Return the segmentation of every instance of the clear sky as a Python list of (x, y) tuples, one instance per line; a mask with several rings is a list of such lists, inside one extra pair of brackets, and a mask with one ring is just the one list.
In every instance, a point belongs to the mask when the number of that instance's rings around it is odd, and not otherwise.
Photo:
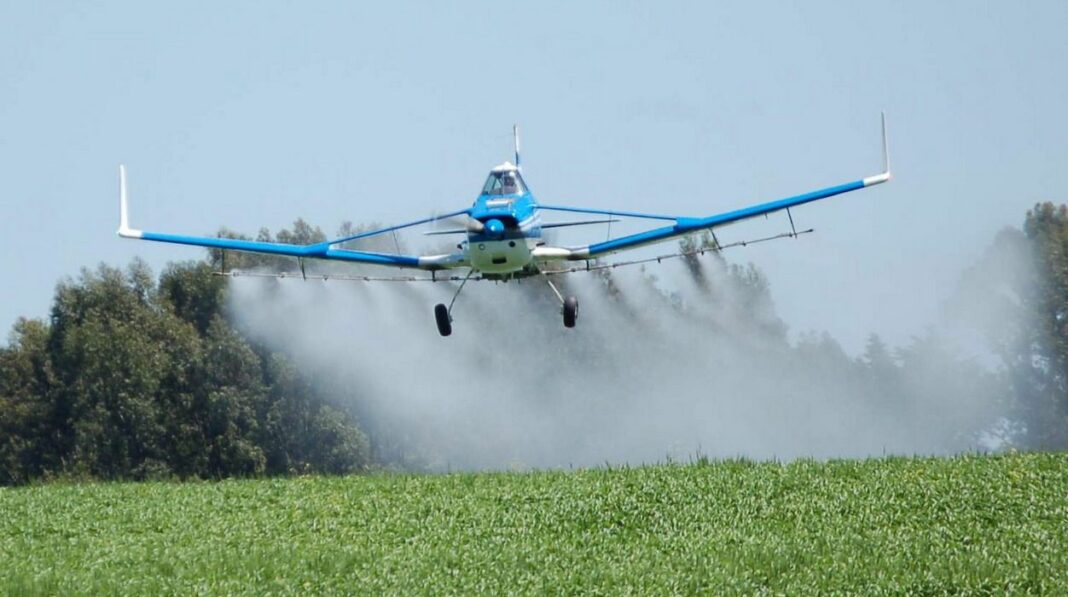
[(0, 324), (6, 331), (18, 316), (46, 317), (56, 281), (102, 261), (121, 265), (140, 255), (157, 270), (168, 261), (202, 257), (201, 250), (117, 239), (117, 164), (129, 166), (133, 226), (149, 230), (209, 234), (223, 224), (242, 231), (277, 230), (301, 216), (330, 230), (342, 221), (396, 222), (470, 204), (489, 168), (509, 156), (511, 123), (522, 125), (525, 177), (540, 201), (699, 216), (876, 174), (879, 168), (878, 113), (888, 112), (895, 181), (794, 211), (799, 225), (818, 230), (804, 239), (741, 249), (729, 258), (753, 262), (769, 276), (778, 310), (794, 331), (827, 330), (854, 353), (873, 330), (899, 345), (931, 323), (963, 267), (975, 261), (1000, 227), (1020, 224), (1027, 208), (1041, 200), (1068, 201), (1061, 174), (1068, 163), (1068, 2), (1044, 2), (562, 3), (32, 2), (0, 3), (0, 271)]

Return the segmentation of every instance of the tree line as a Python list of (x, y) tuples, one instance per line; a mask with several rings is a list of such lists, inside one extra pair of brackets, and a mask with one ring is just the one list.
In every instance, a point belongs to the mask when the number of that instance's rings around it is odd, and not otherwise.
[(103, 479), (199, 478), (315, 472), (346, 473), (364, 470), (370, 465), (368, 440), (351, 415), (329, 404), (284, 355), (248, 340), (225, 317), (226, 283), (204, 262), (172, 264), (156, 279), (144, 263), (136, 260), (124, 270), (104, 265), (58, 285), (48, 321), (20, 319), (14, 326), (7, 346), (0, 350), (0, 484), (17, 484), (36, 479), (57, 477)]

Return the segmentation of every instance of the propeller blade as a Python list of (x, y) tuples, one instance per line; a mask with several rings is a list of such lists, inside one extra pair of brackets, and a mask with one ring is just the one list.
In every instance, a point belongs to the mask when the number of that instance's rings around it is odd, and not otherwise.
[(457, 234), (480, 233), (485, 229), (485, 225), (481, 222), (473, 218), (468, 218), (464, 224), (464, 228), (429, 231), (422, 233), (425, 235), (438, 235)]

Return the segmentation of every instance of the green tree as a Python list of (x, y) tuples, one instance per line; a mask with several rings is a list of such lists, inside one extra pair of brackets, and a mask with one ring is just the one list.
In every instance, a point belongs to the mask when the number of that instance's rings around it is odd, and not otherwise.
[(67, 419), (59, 423), (69, 464), (75, 472), (106, 478), (167, 474), (166, 455), (160, 442), (166, 414), (160, 409), (166, 395), (183, 389), (191, 381), (180, 365), (188, 363), (187, 355), (196, 354), (198, 341), (194, 329), (160, 307), (150, 273), (141, 262), (135, 262), (126, 273), (102, 265), (96, 272), (84, 271), (79, 283), (61, 283), (52, 312), (51, 354), (57, 375), (55, 393)]
[(0, 485), (22, 483), (60, 468), (60, 459), (52, 447), (52, 423), (55, 418), (54, 405), (50, 398), (55, 376), (47, 349), (49, 329), (42, 321), (21, 319), (15, 324), (7, 347), (0, 349)]
[[(18, 484), (43, 476), (66, 475), (106, 479), (139, 479), (164, 476), (213, 477), (300, 472), (348, 472), (364, 470), (370, 461), (367, 441), (350, 416), (331, 407), (283, 356), (249, 342), (224, 319), (225, 285), (204, 263), (171, 264), (156, 283), (151, 271), (137, 260), (124, 271), (104, 265), (58, 284), (49, 322), (19, 320), (6, 347), (0, 348), (0, 484)], [(296, 233), (312, 234), (306, 226)]]
[(1024, 294), (1034, 317), (1019, 344), (1015, 367), (1017, 373), (1015, 377), (1022, 402), (1028, 441), (1031, 447), (1068, 449), (1068, 206), (1043, 203), (1028, 211), (1023, 230), (1031, 244), (1036, 272), (1033, 290)]

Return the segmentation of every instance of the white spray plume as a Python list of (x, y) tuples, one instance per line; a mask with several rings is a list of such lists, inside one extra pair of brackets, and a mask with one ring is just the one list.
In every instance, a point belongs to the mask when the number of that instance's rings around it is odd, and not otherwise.
[(977, 448), (977, 434), (1004, 413), (1003, 397), (975, 380), (958, 380), (959, 368), (933, 362), (914, 380), (895, 385), (915, 389), (906, 396), (886, 396), (857, 380), (857, 363), (842, 355), (833, 341), (813, 334), (792, 345), (755, 275), (707, 257), (697, 265), (676, 261), (648, 270), (614, 270), (610, 276), (581, 273), (567, 278), (568, 291), (581, 299), (578, 327), (563, 328), (557, 302), (544, 282), (536, 278), (505, 284), (469, 283), (456, 303), (453, 336), (442, 339), (435, 330), (432, 305), (450, 300), (455, 283), (363, 283), (235, 278), (229, 306), (239, 326), (253, 337), (287, 354), (340, 405), (349, 407), (372, 438), (379, 460), (425, 470), (504, 469), (651, 463), (698, 456), (792, 459), (951, 452)]

